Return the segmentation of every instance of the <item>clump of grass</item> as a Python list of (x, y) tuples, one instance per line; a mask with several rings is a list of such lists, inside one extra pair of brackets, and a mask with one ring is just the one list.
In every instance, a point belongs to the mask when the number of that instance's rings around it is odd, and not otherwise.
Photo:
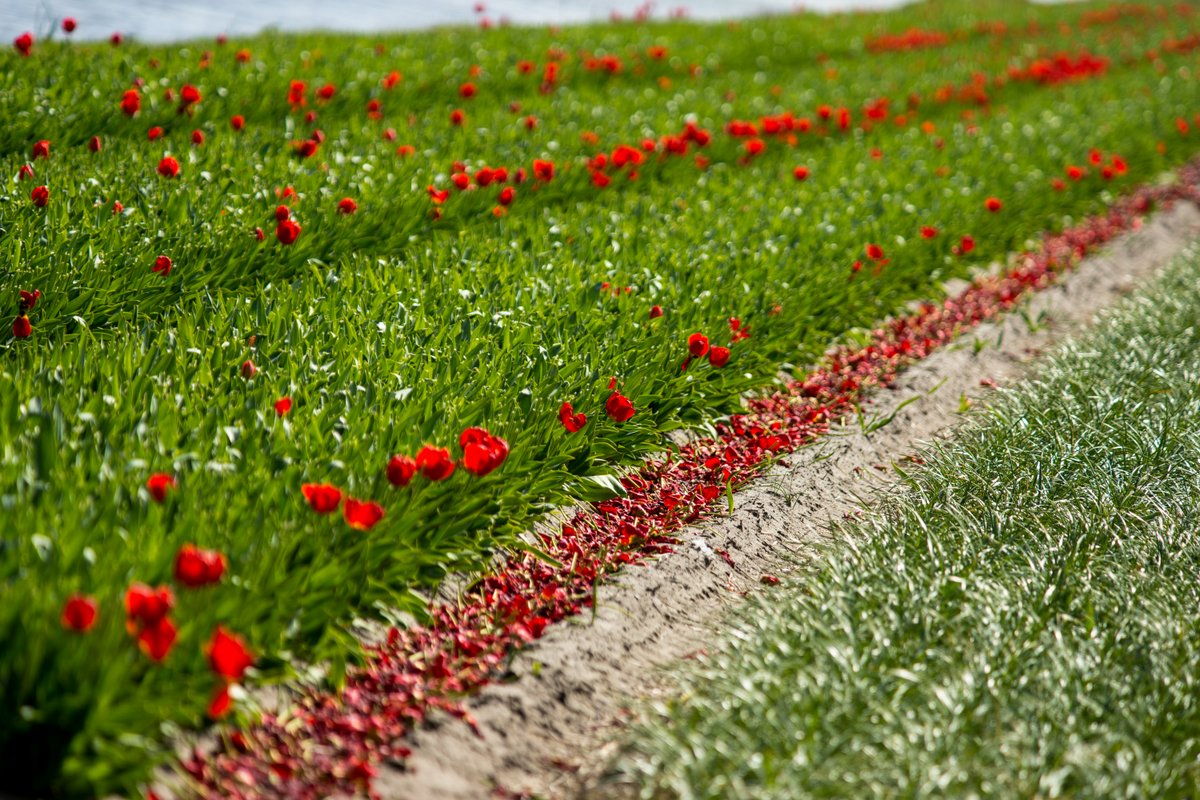
[(638, 730), (618, 767), (646, 798), (978, 796), (1186, 797), (1200, 789), (1200, 627), (1200, 386), (1200, 256), (1193, 253), (1092, 333), (1052, 356), (1029, 382), (1005, 391), (950, 443), (937, 446), (905, 488), (865, 519), (839, 528), (845, 542), (788, 587), (765, 592), (733, 622), (722, 647), (706, 663), (683, 674), (679, 694), (654, 709), (656, 719)]

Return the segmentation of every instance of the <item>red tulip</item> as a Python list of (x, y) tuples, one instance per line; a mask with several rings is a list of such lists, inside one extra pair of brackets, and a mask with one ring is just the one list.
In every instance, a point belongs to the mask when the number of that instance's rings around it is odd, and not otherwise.
[(217, 689), (205, 712), (208, 718), (215, 721), (220, 719), (228, 713), (232, 706), (232, 701), (228, 685), (222, 684)]
[(475, 96), (477, 92), (475, 84), (468, 82), (461, 85), (459, 89), (459, 96), (465, 99), (469, 99)]
[(605, 406), (606, 412), (610, 418), (619, 423), (623, 423), (629, 420), (636, 412), (631, 402), (618, 391), (614, 391), (607, 400)]
[(205, 138), (203, 131), (197, 129), (192, 132), (191, 137), (192, 144), (195, 146), (199, 146), (203, 145)]
[(370, 529), (384, 517), (386, 511), (376, 502), (362, 501), (347, 496), (343, 508), (345, 521), (351, 528), (364, 531)]
[(312, 138), (299, 142), (296, 146), (296, 153), (302, 158), (309, 158), (317, 153), (319, 146), (319, 142)]
[(880, 261), (884, 259), (884, 251), (879, 245), (872, 243), (866, 245), (865, 252), (868, 258), (875, 261)]
[(424, 477), (432, 481), (440, 481), (449, 477), (455, 469), (455, 464), (447, 448), (437, 448), (426, 444), (418, 453), (415, 459), (416, 466)]
[(535, 159), (532, 164), (532, 169), (535, 179), (542, 182), (550, 182), (554, 176), (555, 168), (553, 163), (549, 161)]
[(26, 32), (14, 38), (13, 42), (14, 46), (23, 57), (29, 56), (34, 43), (34, 39), (31, 33)]
[(399, 487), (406, 487), (415, 475), (417, 470), (416, 460), (408, 456), (394, 455), (387, 464), (386, 473), (388, 481), (393, 485)]
[(258, 371), (256, 366), (251, 359), (247, 359), (242, 364), (240, 370), (242, 377), (247, 380), (254, 378)]
[(102, 148), (102, 142), (99, 136), (92, 136), (89, 140), (87, 145), (89, 152), (100, 152)]
[(301, 226), (293, 220), (287, 219), (279, 222), (276, 229), (276, 236), (278, 241), (284, 245), (290, 245), (294, 243), (301, 232)]
[(64, 32), (69, 34), (74, 32), (77, 27), (77, 20), (72, 17), (65, 17), (62, 21), (61, 26)]
[(652, 319), (662, 317), (664, 313), (662, 308), (658, 305), (653, 305), (649, 312), (649, 318)]
[(164, 129), (159, 126), (154, 126), (149, 129), (147, 134), (148, 140), (153, 141), (161, 138), (164, 134)]
[(34, 176), (34, 170), (31, 164), (22, 164), (18, 171), (18, 180), (23, 181), (27, 179), (32, 179)]
[(19, 339), (26, 339), (30, 337), (32, 333), (32, 326), (27, 316), (23, 314), (14, 319), (12, 326), (12, 330), (14, 338)]
[(83, 633), (89, 631), (95, 623), (98, 615), (98, 608), (94, 598), (76, 594), (68, 599), (64, 607), (61, 618), (62, 625), (67, 629)]
[(172, 476), (164, 473), (157, 473), (150, 476), (146, 483), (146, 487), (153, 500), (158, 503), (163, 503), (169, 491), (176, 488), (176, 481)]
[(964, 255), (972, 252), (975, 247), (975, 240), (969, 235), (965, 235), (961, 237), (960, 244), (954, 248), (955, 254)]
[(688, 337), (688, 348), (689, 352), (692, 357), (700, 357), (705, 355), (709, 349), (709, 339), (701, 333), (695, 333)]
[(177, 554), (174, 570), (174, 577), (180, 583), (190, 588), (197, 588), (218, 582), (226, 569), (226, 559), (220, 552), (213, 550), (203, 550), (191, 544), (184, 544)]
[(478, 477), (485, 476), (500, 466), (506, 459), (509, 453), (509, 447), (505, 440), (492, 434), (483, 428), (471, 427), (463, 431), (460, 438), (460, 445), (463, 450), (462, 464), (464, 469)]
[(164, 277), (169, 275), (173, 265), (171, 259), (165, 255), (160, 255), (156, 259), (152, 268), (152, 272), (162, 274)]
[(330, 484), (303, 484), (301, 488), (303, 494), (313, 511), (320, 514), (329, 514), (336, 510), (342, 501), (342, 491)]
[(121, 103), (121, 110), (128, 116), (133, 117), (140, 109), (140, 95), (136, 89), (128, 89), (124, 94)]
[(357, 210), (357, 203), (351, 198), (347, 197), (338, 202), (338, 212), (345, 215), (354, 214)]
[(456, 109), (451, 112), (450, 119), (452, 126), (460, 127), (464, 125), (466, 117), (465, 113), (461, 109)]
[(49, 201), (49, 188), (43, 185), (33, 189), (30, 195), (32, 203), (37, 207), (45, 207)]
[(923, 226), (921, 229), (921, 236), (926, 239), (930, 239), (934, 238), (938, 235), (938, 231), (936, 228), (929, 226)]
[(564, 402), (560, 408), (559, 415), (560, 422), (569, 433), (575, 433), (582, 429), (586, 424), (587, 420), (585, 413), (575, 413), (572, 405), (568, 402)]
[(711, 365), (717, 368), (724, 367), (730, 358), (731, 352), (729, 348), (717, 346), (713, 346), (707, 355)]
[(228, 682), (236, 682), (243, 677), (247, 669), (254, 665), (254, 658), (242, 639), (237, 635), (227, 632), (223, 626), (217, 625), (212, 638), (204, 649), (211, 669), (218, 676)]
[(42, 295), (39, 289), (31, 292), (20, 290), (19, 295), (20, 300), (19, 304), (22, 311), (32, 310), (40, 299)]
[(124, 210), (123, 204), (118, 201), (114, 201), (112, 208), (113, 215), (117, 215), (121, 214)]
[(1002, 206), (1002, 202), (998, 198), (990, 197), (985, 200), (985, 208), (990, 212), (995, 213), (1001, 210)]
[(281, 417), (289, 413), (293, 404), (291, 399), (285, 396), (281, 398), (274, 403), (274, 409), (277, 415)]
[(115, 47), (120, 46), (123, 42), (123, 38), (122, 34), (118, 32), (111, 33), (110, 40), (111, 45)]
[(809, 176), (809, 169), (804, 166), (798, 166), (794, 168), (793, 173), (794, 178), (798, 181), (805, 181)]
[(506, 207), (512, 204), (515, 198), (515, 189), (510, 186), (505, 188), (499, 193), (498, 200), (499, 204)]
[(163, 617), (156, 622), (145, 626), (138, 634), (137, 638), (139, 646), (145, 654), (155, 662), (161, 662), (166, 658), (173, 646), (176, 638), (177, 632), (176, 628), (169, 618)]
[(127, 619), (127, 627), (133, 634), (140, 626), (152, 626), (164, 620), (174, 607), (174, 597), (168, 586), (160, 586), (157, 590), (136, 582), (128, 588), (125, 595), (125, 607)]
[(241, 115), (235, 115), (230, 118), (230, 124), (233, 130), (238, 131), (243, 130), (245, 123), (245, 118)]
[(318, 99), (326, 101), (332, 99), (336, 92), (336, 87), (331, 84), (325, 84), (319, 88), (316, 92)]
[(166, 178), (171, 179), (178, 176), (180, 169), (178, 161), (174, 158), (170, 156), (165, 156), (159, 163), (157, 170), (160, 175)]
[(182, 88), (180, 94), (181, 110), (197, 103), (202, 99), (201, 94), (195, 86), (186, 83)]

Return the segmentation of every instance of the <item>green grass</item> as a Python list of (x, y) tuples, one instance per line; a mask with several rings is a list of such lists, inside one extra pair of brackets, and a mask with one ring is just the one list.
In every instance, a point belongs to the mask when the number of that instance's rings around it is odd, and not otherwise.
[(845, 542), (782, 587), (765, 591), (739, 615), (705, 664), (684, 674), (676, 698), (657, 706), (624, 755), (620, 770), (647, 798), (954, 797), (1193, 797), (1200, 788), (1200, 628), (1200, 583), (1200, 254), (1181, 259), (1152, 289), (1127, 302), (1092, 333), (1054, 353), (1029, 381), (999, 394), (952, 442), (935, 447), (904, 487), (861, 521), (838, 527)]
[[(595, 481), (668, 446), (669, 430), (699, 427), (735, 409), (743, 392), (770, 385), (781, 366), (811, 364), (832, 341), (938, 291), (941, 282), (1005, 254), (1193, 156), (1197, 144), (1174, 126), (1197, 113), (1194, 52), (1144, 53), (1196, 25), (1176, 12), (1083, 27), (1079, 19), (1098, 5), (1040, 8), (998, 1), (932, 3), (890, 14), (784, 18), (718, 26), (688, 23), (432, 32), (374, 37), (269, 34), (243, 41), (162, 46), (38, 43), (31, 58), (0, 53), (0, 302), (15, 313), (18, 290), (41, 289), (32, 339), (0, 345), (0, 789), (86, 795), (134, 786), (178, 726), (200, 726), (213, 681), (200, 648), (218, 622), (242, 634), (260, 657), (254, 681), (286, 680), (296, 662), (330, 663), (334, 680), (359, 651), (347, 625), (355, 616), (421, 615), (427, 591), (448, 575), (481, 569), (551, 507), (597, 494)], [(230, 571), (220, 587), (178, 594), (179, 643), (164, 665), (149, 664), (125, 633), (120, 600), (130, 582), (168, 582), (175, 553), (187, 541), (226, 553)], [(766, 153), (745, 165), (724, 123), (790, 110), (810, 118), (822, 102), (854, 109), (884, 96), (902, 111), (913, 94), (923, 99), (904, 126), (768, 142)], [(495, 474), (393, 490), (383, 478), (388, 457), (431, 443), (452, 447), (468, 425), (484, 425), (509, 441), (513, 455)], [(997, 76), (1042, 54), (1086, 49), (1113, 59), (1104, 77), (1051, 87), (1015, 82), (989, 88), (990, 108), (931, 99), (979, 72)], [(602, 192), (591, 187), (584, 161), (598, 150), (680, 131), (689, 115), (714, 134), (704, 172), (689, 158), (650, 162)], [(452, 161), (527, 169), (535, 157), (555, 160), (560, 174), (547, 186), (522, 185), (507, 217), (493, 218), (496, 190), (453, 195), (435, 222), (425, 186), (446, 186)], [(310, 512), (298, 493), (301, 483), (329, 481), (386, 506), (386, 518), (368, 533)], [(700, 330), (722, 345), (731, 315), (751, 326), (726, 368), (679, 371), (688, 334)], [(1055, 193), (1048, 183), (1095, 148), (1125, 157), (1130, 173), (1107, 184), (1095, 176)], [(918, 26), (957, 33), (943, 49), (869, 55), (865, 38)], [(291, 143), (312, 131), (286, 101), (290, 80), (304, 79), (326, 141), (313, 159), (296, 159)], [(74, 591), (96, 596), (102, 613), (85, 638), (61, 630), (59, 612)], [(272, 238), (277, 191), (290, 185), (303, 234), (291, 248)], [(602, 412), (611, 375), (638, 410), (631, 422), (616, 426)], [(157, 471), (174, 473), (180, 486), (164, 506), (149, 502), (144, 481)], [(892, 262), (877, 275), (849, 271), (869, 241), (881, 244)], [(537, 83), (551, 47), (567, 54), (558, 88), (542, 94)], [(53, 143), (33, 182), (13, 179), (39, 138)], [(621, 55), (625, 69), (612, 77), (582, 69), (585, 53)], [(591, 418), (583, 432), (566, 436), (555, 415), (564, 400)], [(191, 117), (162, 96), (188, 82), (204, 95)], [(117, 103), (137, 77), (146, 79), (141, 115), (129, 120)], [(182, 162), (180, 178), (166, 182), (154, 169), (168, 151)], [(467, 102), (456, 93), (475, 64), (480, 95)], [(970, 259), (950, 254), (962, 233), (979, 242)], [(296, 405), (287, 419), (276, 419), (271, 403), (288, 394)], [(51, 203), (37, 210), (28, 192), (45, 182)], [(160, 253), (176, 264), (166, 279), (149, 269)], [(977, 32), (980, 21), (1006, 21), (1007, 35)], [(339, 90), (327, 105), (311, 96), (327, 80)], [(335, 213), (342, 196), (359, 202), (354, 217)], [(378, 84), (394, 68), (405, 77), (391, 92)], [(238, 375), (246, 357), (261, 368), (253, 382)], [(600, 290), (604, 281), (634, 289), (613, 299)], [(465, 108), (469, 126), (451, 129), (448, 114)], [(1000, 215), (982, 209), (990, 194), (1006, 201)], [(382, 100), (383, 120), (366, 117), (370, 98)], [(804, 184), (791, 178), (797, 163), (813, 171)], [(532, 77), (515, 70), (526, 57), (539, 65)], [(644, 56), (656, 44), (669, 49), (662, 62)], [(241, 134), (227, 126), (233, 113), (247, 117)], [(203, 148), (188, 143), (193, 128), (208, 134)], [(920, 226), (938, 226), (941, 237), (922, 240)], [(147, 141), (151, 125), (165, 127), (166, 139)]]

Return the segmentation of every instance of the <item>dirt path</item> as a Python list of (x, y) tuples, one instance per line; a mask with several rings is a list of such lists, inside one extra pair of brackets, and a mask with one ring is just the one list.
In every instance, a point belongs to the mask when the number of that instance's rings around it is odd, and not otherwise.
[[(890, 423), (868, 434), (855, 422), (838, 429), (738, 494), (734, 514), (712, 519), (684, 533), (676, 552), (623, 574), (600, 588), (597, 612), (560, 625), (514, 658), (509, 681), (494, 684), (466, 703), (484, 734), (478, 738), (460, 721), (440, 718), (416, 733), (414, 752), (405, 769), (383, 767), (375, 786), (382, 797), (414, 800), (488, 798), (496, 787), (548, 797), (620, 793), (620, 787), (606, 786), (599, 772), (615, 746), (611, 741), (628, 718), (630, 701), (664, 690), (661, 668), (704, 649), (721, 614), (759, 586), (764, 573), (781, 575), (827, 536), (827, 523), (862, 506), (888, 481), (891, 465), (926, 441), (945, 434), (956, 424), (963, 399), (985, 395), (987, 382), (1017, 378), (1031, 358), (1156, 272), (1200, 233), (1200, 209), (1182, 203), (1081, 264), (1057, 286), (1036, 295), (1001, 322), (982, 325), (904, 372), (894, 389), (878, 394), (866, 413), (869, 420), (895, 415)], [(733, 567), (718, 552), (728, 550)]]

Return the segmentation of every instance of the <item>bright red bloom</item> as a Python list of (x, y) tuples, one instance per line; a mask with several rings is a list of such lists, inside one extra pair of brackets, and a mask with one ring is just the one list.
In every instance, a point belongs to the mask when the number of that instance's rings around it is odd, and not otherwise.
[(954, 248), (955, 254), (964, 255), (973, 251), (975, 247), (975, 240), (969, 235), (965, 235), (961, 237), (960, 244)]
[(293, 220), (287, 219), (279, 222), (276, 229), (276, 236), (278, 241), (284, 245), (291, 245), (296, 241), (301, 232), (301, 226)]
[(1001, 210), (1002, 206), (1002, 202), (998, 198), (990, 197), (985, 200), (985, 208), (990, 212), (995, 213)]
[(237, 635), (227, 632), (223, 626), (217, 625), (212, 638), (205, 648), (210, 667), (214, 673), (228, 682), (236, 682), (243, 677), (247, 669), (254, 665), (254, 658), (242, 639)]
[(215, 721), (225, 716), (230, 710), (232, 706), (232, 701), (228, 685), (222, 684), (217, 689), (205, 712), (208, 718)]
[(281, 221), (289, 219), (291, 214), (289, 206), (284, 205), (280, 205), (275, 209), (274, 216), (277, 221)]
[(475, 96), (477, 92), (475, 84), (468, 82), (461, 85), (459, 89), (459, 96), (465, 99), (469, 99)]
[(435, 205), (440, 205), (448, 199), (450, 194), (449, 190), (438, 190), (432, 185), (428, 185), (427, 191), (432, 201)]
[(170, 156), (165, 156), (159, 163), (157, 170), (160, 175), (166, 178), (171, 179), (178, 176), (180, 169), (178, 161), (174, 158)]
[(318, 89), (316, 93), (318, 99), (325, 101), (332, 99), (336, 92), (336, 87), (331, 84), (325, 84)]
[(121, 110), (128, 116), (133, 117), (140, 109), (140, 93), (135, 89), (130, 89), (125, 91), (121, 103)]
[(195, 86), (187, 84), (182, 87), (180, 94), (181, 108), (185, 108), (198, 103), (202, 99), (201, 94)]
[(938, 235), (938, 231), (936, 228), (929, 226), (923, 226), (921, 229), (921, 236), (926, 239), (933, 239)]
[(875, 261), (881, 261), (884, 257), (884, 251), (878, 244), (870, 243), (865, 246), (865, 252), (868, 258)]
[(226, 561), (224, 555), (214, 550), (203, 550), (191, 544), (185, 544), (178, 551), (174, 568), (174, 577), (180, 583), (190, 588), (198, 588), (219, 582), (226, 569)]
[(533, 115), (529, 115), (524, 119), (523, 123), (525, 128), (530, 131), (536, 129), (538, 122), (537, 118)]
[(409, 485), (417, 471), (416, 461), (411, 457), (403, 455), (394, 455), (387, 464), (386, 471), (387, 480), (393, 485), (401, 488)]
[(452, 126), (460, 127), (464, 125), (466, 117), (465, 113), (461, 109), (456, 109), (451, 112), (450, 119)]
[(658, 318), (663, 316), (664, 312), (660, 305), (653, 305), (649, 312), (649, 318), (652, 319)]
[(152, 268), (152, 272), (167, 276), (170, 274), (173, 264), (171, 259), (165, 255), (160, 255), (156, 259)]
[(238, 131), (243, 130), (245, 123), (244, 115), (235, 115), (230, 118), (230, 124), (233, 130)]
[(347, 496), (343, 508), (344, 518), (347, 524), (352, 528), (363, 531), (370, 529), (384, 517), (385, 513), (383, 507), (374, 502), (358, 500)]
[(121, 214), (124, 210), (123, 204), (118, 201), (114, 201), (112, 209), (112, 213), (115, 215)]
[(1082, 179), (1085, 173), (1083, 169), (1074, 165), (1069, 165), (1066, 170), (1067, 177), (1074, 181), (1078, 181)]
[(64, 606), (61, 618), (62, 625), (67, 629), (83, 633), (89, 631), (95, 623), (98, 615), (98, 608), (94, 598), (76, 594), (70, 597)]
[(794, 168), (793, 173), (794, 178), (798, 181), (805, 181), (809, 176), (809, 169), (804, 166), (798, 166)]
[(553, 163), (549, 161), (535, 159), (532, 164), (532, 168), (535, 179), (544, 182), (550, 182), (554, 176), (555, 167)]
[(40, 186), (33, 189), (30, 196), (32, 203), (37, 207), (44, 207), (48, 204), (49, 198), (49, 191), (47, 186)]
[(125, 608), (127, 619), (127, 627), (133, 634), (140, 627), (152, 626), (164, 620), (174, 607), (174, 597), (169, 587), (161, 586), (155, 590), (144, 584), (134, 583), (128, 588), (125, 595)]
[(607, 400), (605, 406), (607, 415), (616, 422), (623, 423), (629, 420), (636, 412), (630, 400), (624, 396), (618, 391), (614, 391)]
[(470, 176), (463, 172), (459, 172), (451, 175), (451, 181), (459, 191), (465, 191), (470, 187), (471, 181)]
[(347, 197), (338, 202), (338, 212), (345, 215), (354, 214), (357, 210), (357, 203), (351, 198)]
[(34, 171), (32, 165), (28, 164), (22, 164), (18, 171), (18, 180), (23, 181), (27, 179), (32, 179), (34, 176)]
[(730, 357), (731, 353), (729, 348), (718, 346), (713, 346), (707, 355), (712, 366), (718, 368), (725, 366)]
[(163, 503), (168, 493), (172, 490), (176, 488), (176, 481), (171, 475), (163, 473), (157, 473), (150, 476), (147, 480), (146, 487), (153, 500), (158, 503)]
[(123, 42), (123, 38), (122, 34), (118, 32), (111, 33), (109, 40), (111, 45), (115, 47), (120, 46)]
[(381, 103), (378, 99), (371, 99), (368, 103), (366, 109), (369, 117), (373, 119), (378, 120), (382, 118)]
[(277, 415), (281, 417), (289, 413), (293, 404), (291, 399), (285, 396), (281, 398), (274, 403), (274, 409)]
[(319, 148), (319, 142), (314, 138), (310, 138), (296, 144), (296, 153), (302, 158), (309, 158), (316, 154)]
[(192, 132), (191, 137), (192, 145), (199, 146), (203, 145), (205, 138), (204, 134), (202, 130), (197, 129)]
[(164, 129), (159, 126), (154, 126), (149, 129), (147, 134), (148, 140), (153, 141), (161, 138), (164, 134)]
[(343, 496), (341, 490), (330, 484), (303, 484), (301, 488), (303, 494), (313, 511), (320, 514), (329, 514), (336, 510), (341, 503)]
[(137, 636), (139, 646), (145, 654), (155, 662), (162, 662), (167, 656), (174, 645), (177, 633), (176, 627), (169, 618), (163, 617), (156, 622), (143, 627)]
[(512, 204), (515, 199), (515, 188), (511, 187), (506, 187), (499, 193), (498, 200), (499, 204), (503, 206), (508, 206)]
[(32, 333), (32, 326), (27, 316), (23, 314), (15, 318), (12, 324), (12, 330), (14, 338), (19, 339), (26, 339), (30, 337)]
[(380, 82), (385, 89), (389, 90), (393, 89), (396, 84), (402, 80), (402, 75), (397, 71), (393, 70)]
[(745, 151), (748, 156), (753, 157), (759, 155), (764, 151), (766, 146), (764, 140), (757, 138), (753, 138), (746, 141), (743, 146)]
[(20, 289), (19, 294), (21, 311), (25, 311), (33, 309), (42, 295), (39, 289), (32, 292)]
[(61, 26), (63, 31), (69, 34), (74, 32), (77, 27), (77, 20), (72, 17), (65, 17), (62, 21)]
[(99, 136), (92, 136), (89, 140), (87, 145), (89, 152), (100, 152), (102, 148), (102, 141)]
[(509, 447), (505, 440), (492, 434), (485, 429), (478, 427), (472, 427), (464, 430), (460, 437), (460, 445), (463, 450), (462, 466), (469, 472), (479, 477), (485, 476), (500, 466), (506, 459), (509, 453)]
[(709, 349), (709, 339), (701, 333), (697, 332), (689, 336), (688, 341), (688, 348), (689, 352), (692, 357), (700, 357), (705, 355)]
[(577, 432), (585, 426), (587, 421), (587, 416), (583, 413), (575, 413), (572, 404), (568, 402), (564, 402), (560, 408), (559, 413), (560, 422), (569, 433), (573, 433)]
[(408, 157), (414, 155), (416, 151), (415, 146), (408, 144), (397, 147), (396, 154), (401, 157)]
[(247, 380), (254, 378), (258, 371), (257, 367), (252, 360), (248, 359), (242, 363), (240, 370), (242, 377)]
[(29, 56), (34, 43), (34, 39), (31, 33), (25, 32), (18, 36), (13, 40), (13, 44), (16, 50), (24, 57)]
[(448, 449), (425, 445), (418, 453), (415, 459), (417, 468), (425, 478), (434, 481), (440, 481), (449, 477), (455, 469), (455, 464), (449, 453)]

